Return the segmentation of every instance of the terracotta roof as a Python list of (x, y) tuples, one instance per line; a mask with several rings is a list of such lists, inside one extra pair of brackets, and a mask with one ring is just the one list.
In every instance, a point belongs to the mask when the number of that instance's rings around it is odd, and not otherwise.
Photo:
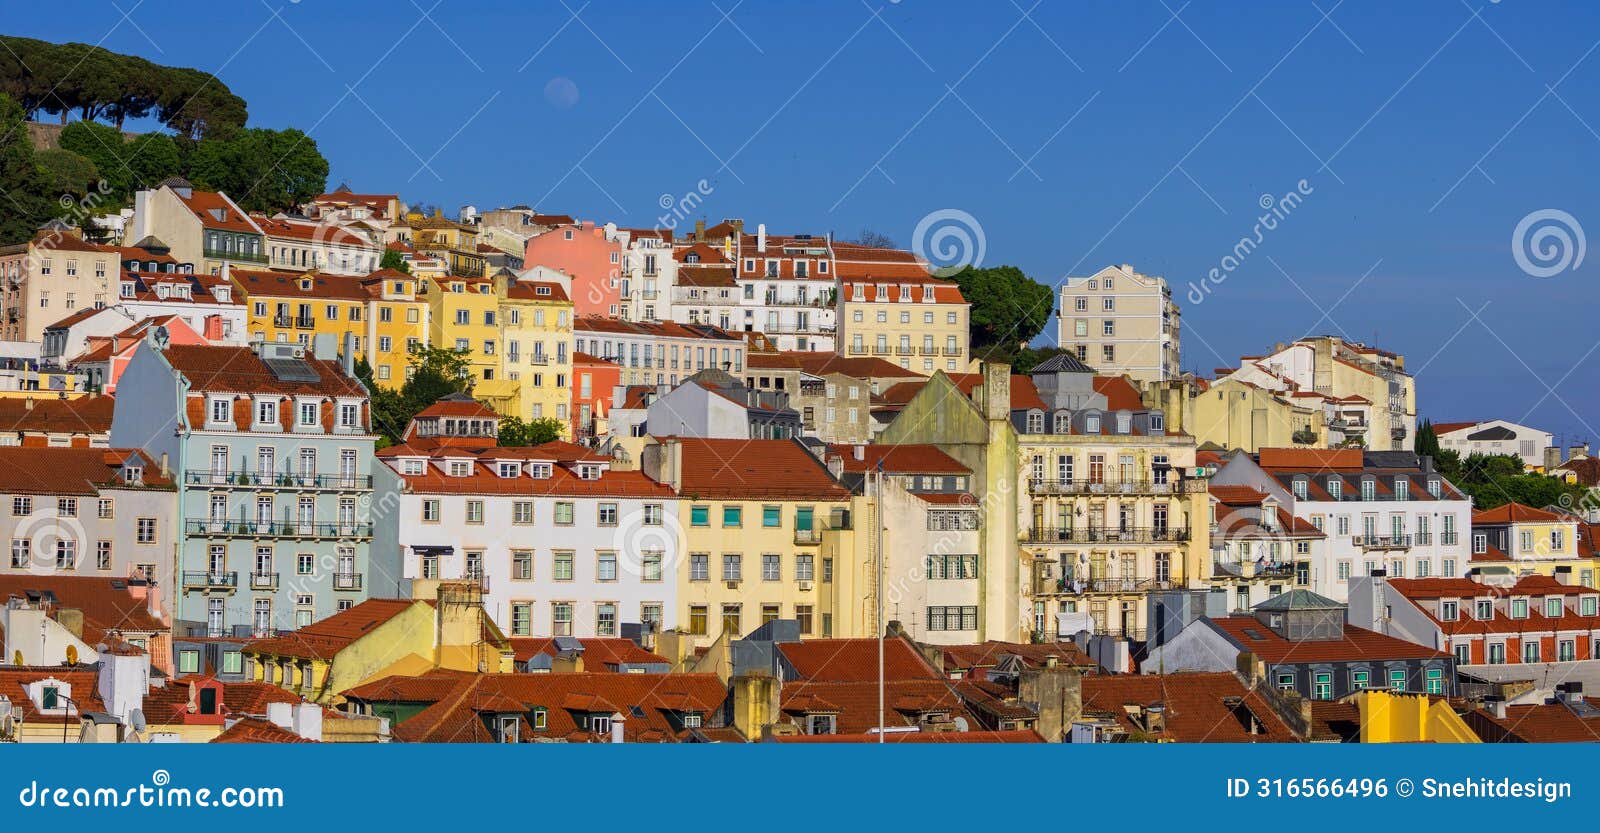
[[(676, 249), (673, 254), (674, 258), (681, 263), (686, 261), (691, 254), (697, 256), (699, 264), (728, 264), (732, 262), (725, 256), (720, 248), (703, 243), (694, 243), (694, 244)], [(732, 270), (719, 270), (726, 272), (731, 276)], [(683, 270), (679, 269), (680, 279), (683, 274)]]
[[(706, 266), (700, 267), (689, 265), (678, 268), (678, 285), (705, 288), (722, 288), (733, 289), (738, 286), (733, 269), (719, 266)], [(692, 307), (695, 303), (694, 299), (686, 299), (681, 303)]]
[(605, 333), (620, 335), (642, 335), (660, 338), (687, 338), (743, 341), (738, 334), (707, 324), (683, 324), (667, 321), (629, 321), (589, 315), (578, 317), (574, 323), (574, 332)]
[(1549, 511), (1535, 508), (1516, 503), (1508, 503), (1496, 508), (1473, 512), (1472, 523), (1476, 525), (1487, 525), (1517, 523), (1573, 522), (1577, 519)]
[(1227, 616), (1208, 619), (1211, 623), (1244, 650), (1252, 652), (1269, 664), (1357, 661), (1375, 661), (1399, 659), (1448, 659), (1449, 654), (1421, 645), (1345, 624), (1342, 639), (1291, 641), (1279, 635), (1253, 616)]
[(66, 447), (0, 446), (0, 492), (52, 495), (95, 495), (103, 488), (136, 488), (123, 483), (120, 474), (125, 463), (131, 461), (141, 467), (144, 486), (154, 488), (171, 487), (171, 478), (161, 476), (158, 464), (141, 450)]
[(924, 380), (923, 375), (877, 357), (847, 357), (824, 351), (789, 351), (776, 353), (751, 353), (747, 358), (747, 368), (794, 368), (815, 376), (840, 374), (858, 379), (913, 379), (920, 383)]
[(192, 189), (190, 197), (185, 198), (174, 189), (174, 194), (188, 207), (204, 228), (254, 234), (260, 234), (261, 230), (248, 215), (223, 194)]
[[(389, 447), (378, 453), (379, 458), (387, 462), (399, 457), (414, 456), (472, 458), (471, 473), (465, 476), (451, 476), (430, 463), (421, 475), (400, 474), (409, 492), (431, 494), (483, 494), (545, 496), (601, 496), (670, 499), (676, 497), (671, 487), (651, 479), (641, 471), (603, 470), (597, 479), (584, 479), (565, 465), (582, 460), (607, 460), (589, 449), (560, 440), (540, 446), (521, 448), (491, 446), (483, 448), (456, 446), (426, 450), (402, 446)], [(524, 472), (512, 477), (501, 477), (495, 464), (499, 460), (531, 460), (556, 462), (548, 478), (535, 478)]]
[[(13, 597), (28, 599), (47, 593), (55, 598), (53, 609), (78, 609), (83, 615), (83, 641), (91, 647), (115, 638), (117, 633), (164, 633), (170, 630), (158, 611), (152, 612), (145, 594), (154, 592), (154, 588), (145, 582), (124, 578), (13, 573), (0, 575), (0, 603)], [(0, 470), (6, 466), (0, 461)]]
[(318, 382), (295, 382), (279, 380), (257, 354), (247, 347), (182, 345), (172, 344), (163, 352), (168, 362), (189, 380), (191, 392), (204, 392), (309, 394), (366, 399), (368, 395), (355, 378), (344, 376), (336, 362), (308, 357), (303, 361), (320, 377)]
[[(842, 735), (863, 734), (879, 726), (879, 685), (875, 677), (869, 681), (794, 681), (783, 684), (780, 710), (798, 724), (809, 711), (835, 715), (835, 731)], [(963, 718), (971, 725), (976, 721), (963, 700), (947, 680), (935, 679), (894, 679), (884, 683), (884, 724), (891, 727), (921, 725), (921, 715), (943, 712), (951, 718)]]
[(1099, 664), (1072, 642), (1036, 643), (1013, 643), (991, 640), (980, 644), (940, 646), (944, 657), (944, 669), (947, 673), (992, 667), (1006, 656), (1015, 656), (1031, 667), (1041, 667), (1052, 655), (1064, 666), (1097, 670)]
[(245, 645), (244, 650), (250, 653), (321, 659), (330, 659), (353, 642), (417, 604), (428, 604), (424, 601), (403, 599), (370, 599), (308, 626), (276, 636), (252, 641)]
[[(970, 475), (971, 469), (932, 444), (873, 444), (861, 445), (829, 444), (829, 452), (842, 457), (843, 471), (851, 473), (864, 473), (879, 470), (893, 474), (943, 474)], [(858, 449), (861, 453), (861, 459), (856, 458)]]
[[(332, 274), (314, 271), (308, 272), (269, 270), (249, 270), (233, 268), (229, 273), (251, 299), (259, 297), (274, 298), (290, 297), (306, 301), (327, 300), (365, 301), (375, 296), (375, 287), (367, 283), (367, 278), (362, 276)], [(310, 279), (309, 289), (302, 289), (302, 279)]]
[(252, 717), (245, 717), (236, 720), (225, 730), (210, 741), (212, 743), (313, 743), (313, 742), (264, 719)]
[(102, 253), (110, 254), (118, 251), (114, 248), (100, 245), (83, 239), (79, 234), (68, 232), (53, 232), (49, 230), (41, 230), (36, 233), (31, 241), (35, 245), (50, 250)]
[[(1158, 740), (1197, 743), (1297, 742), (1298, 738), (1260, 693), (1247, 689), (1232, 673), (1184, 673), (1165, 675), (1100, 675), (1085, 677), (1082, 681), (1082, 706), (1085, 717), (1096, 716), (1112, 719), (1130, 733), (1147, 734)], [(1162, 706), (1162, 731), (1149, 732), (1128, 710)], [(1254, 733), (1248, 728), (1253, 722), (1258, 729)]]
[(115, 400), (109, 396), (87, 396), (73, 399), (42, 399), (0, 398), (0, 432), (54, 434), (106, 435), (110, 431)]
[[(1600, 615), (1586, 616), (1579, 613), (1575, 597), (1597, 593), (1594, 588), (1564, 584), (1549, 576), (1529, 575), (1508, 586), (1487, 585), (1465, 578), (1411, 579), (1390, 579), (1389, 584), (1411, 601), (1446, 635), (1471, 635), (1600, 631)], [(1501, 599), (1528, 595), (1528, 616), (1514, 619), (1498, 604), (1491, 619), (1477, 619), (1471, 600), (1486, 597)], [(1445, 598), (1459, 598), (1457, 618), (1451, 621), (1442, 620), (1436, 601)], [(1561, 616), (1546, 616), (1544, 598), (1557, 595), (1563, 598)]]
[[(778, 650), (802, 680), (818, 682), (849, 682), (876, 681), (878, 677), (878, 640), (861, 638), (857, 639), (819, 639), (777, 644)], [(902, 639), (884, 639), (884, 675), (890, 680), (939, 679), (939, 674), (911, 644)]]
[(1266, 493), (1247, 486), (1209, 484), (1207, 489), (1211, 497), (1224, 504), (1231, 505), (1258, 505), (1268, 497)]
[(1265, 448), (1259, 450), (1259, 466), (1268, 469), (1290, 469), (1306, 471), (1317, 471), (1329, 469), (1363, 469), (1362, 451), (1358, 449)]
[(1505, 718), (1498, 718), (1484, 708), (1470, 713), (1466, 717), (1468, 723), (1485, 742), (1557, 743), (1600, 742), (1600, 714), (1594, 714), (1591, 707), (1587, 717), (1575, 712), (1572, 706), (1560, 701), (1532, 705), (1507, 706)]
[(1126, 410), (1137, 411), (1146, 409), (1137, 389), (1127, 378), (1120, 376), (1095, 376), (1093, 382), (1094, 390), (1107, 398), (1107, 410)]
[(765, 497), (822, 500), (846, 500), (850, 493), (835, 481), (826, 466), (797, 441), (788, 439), (769, 440), (674, 438), (679, 445), (682, 458), (680, 494), (697, 499), (759, 499)]
[(416, 413), (412, 419), (436, 417), (453, 417), (499, 419), (499, 415), (490, 407), (464, 394), (444, 397)]
[[(623, 714), (625, 742), (673, 742), (688, 739), (693, 730), (678, 731), (672, 714), (683, 711), (699, 712), (708, 723), (719, 715), (728, 692), (719, 678), (711, 674), (619, 674), (586, 672), (565, 674), (510, 674), (462, 675), (448, 693), (392, 731), (397, 742), (492, 742), (480, 712), (519, 712), (522, 739), (552, 738), (578, 742), (608, 742), (610, 733), (591, 733), (579, 724), (589, 708), (607, 714), (613, 710)], [(546, 717), (546, 728), (537, 731), (527, 717), (542, 708)]]
[(1432, 423), (1432, 427), (1436, 435), (1441, 435), (1454, 432), (1466, 428), (1471, 428), (1481, 424), (1481, 422), (1473, 421), (1457, 422)]
[(510, 299), (554, 303), (564, 303), (569, 301), (567, 290), (559, 283), (543, 281), (519, 280), (508, 283), (506, 296)]
[(269, 236), (293, 238), (327, 246), (343, 246), (361, 248), (374, 248), (376, 243), (341, 226), (307, 220), (274, 219), (261, 214), (252, 214), (251, 219)]
[[(106, 710), (99, 696), (97, 687), (98, 671), (87, 667), (0, 666), (0, 695), (8, 696), (21, 722), (32, 724), (77, 725), (80, 713)], [(70, 685), (73, 703), (66, 704), (71, 711), (65, 714), (42, 713), (37, 710), (25, 687), (39, 681), (51, 678)]]
[[(644, 649), (630, 639), (620, 638), (582, 638), (577, 641), (581, 644), (585, 671), (617, 671), (621, 665), (655, 664), (671, 664), (671, 660)], [(559, 653), (554, 636), (530, 638), (513, 638), (509, 640), (515, 653), (515, 662), (524, 663), (538, 655), (555, 656)]]
[[(882, 737), (881, 742), (887, 744), (988, 743), (1043, 743), (1044, 739), (1033, 729), (1000, 731), (976, 730), (963, 732), (943, 731), (888, 732)], [(774, 741), (782, 743), (879, 743), (880, 739), (876, 732), (862, 734), (792, 735), (772, 737)]]

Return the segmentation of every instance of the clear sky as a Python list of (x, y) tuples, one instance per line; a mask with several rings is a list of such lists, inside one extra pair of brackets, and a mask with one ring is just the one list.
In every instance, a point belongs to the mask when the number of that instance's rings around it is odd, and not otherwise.
[(1445, 421), (1500, 417), (1539, 424), (1569, 440), (1600, 441), (1592, 280), (1600, 273), (1600, 254), (1576, 263), (1576, 244), (1531, 277), (1513, 255), (1512, 236), (1525, 216), (1553, 208), (1600, 235), (1596, 160), (1600, 158), (1600, 3), (1323, 0), (1240, 3), (880, 0), (785, 4), (730, 0), (643, 3), (270, 0), (219, 2), (64, 0), (9, 10), (6, 32), (56, 41), (75, 40), (215, 72), (250, 104), (252, 126), (305, 128), (332, 163), (331, 183), (454, 207), (529, 204), (544, 211), (650, 227), (659, 223), (664, 202), (709, 190), (692, 216), (766, 222), (772, 231), (854, 234), (868, 226), (909, 247), (920, 219), (943, 208), (968, 212), (982, 229), (983, 265), (1016, 264), (1045, 284), (1121, 262), (1167, 278), (1182, 299), (1255, 230), (1263, 196), (1308, 190), (1303, 202), (1196, 302), (1184, 299), (1183, 367), (1206, 372), (1307, 333), (1339, 333), (1404, 354), (1417, 380), (1421, 415)]

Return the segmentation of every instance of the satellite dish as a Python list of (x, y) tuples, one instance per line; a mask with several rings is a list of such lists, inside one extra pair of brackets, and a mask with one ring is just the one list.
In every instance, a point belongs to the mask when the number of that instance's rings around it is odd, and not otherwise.
[(969, 732), (969, 724), (965, 717), (957, 716), (952, 721), (956, 731), (961, 732)]
[(147, 726), (145, 718), (140, 708), (133, 708), (129, 715), (129, 723), (134, 732), (142, 734), (146, 730)]

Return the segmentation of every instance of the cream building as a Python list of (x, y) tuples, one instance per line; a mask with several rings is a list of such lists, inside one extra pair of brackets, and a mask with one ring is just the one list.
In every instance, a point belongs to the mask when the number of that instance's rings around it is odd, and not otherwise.
[(1405, 371), (1403, 356), (1357, 342), (1350, 342), (1333, 335), (1303, 338), (1289, 345), (1279, 344), (1267, 355), (1242, 357), (1240, 368), (1218, 378), (1244, 381), (1285, 396), (1321, 405), (1327, 429), (1315, 444), (1327, 447), (1354, 446), (1375, 450), (1404, 450), (1412, 447), (1417, 427), (1414, 379)]
[(1179, 376), (1180, 338), (1180, 311), (1164, 278), (1143, 275), (1127, 264), (1108, 267), (1088, 277), (1068, 277), (1060, 289), (1058, 344), (1103, 375), (1129, 375), (1140, 382), (1162, 381)]
[(912, 253), (835, 243), (840, 281), (839, 300), (839, 354), (855, 358), (873, 356), (925, 375), (938, 370), (949, 373), (968, 372), (970, 362), (970, 307), (956, 283), (934, 277)]

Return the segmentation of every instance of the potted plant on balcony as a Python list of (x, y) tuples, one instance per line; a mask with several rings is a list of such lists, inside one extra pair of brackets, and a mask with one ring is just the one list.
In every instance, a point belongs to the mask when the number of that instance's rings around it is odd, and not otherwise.
[(1292, 441), (1297, 444), (1304, 445), (1311, 445), (1316, 444), (1318, 439), (1316, 433), (1312, 431), (1309, 427), (1302, 427), (1294, 432), (1292, 436)]

